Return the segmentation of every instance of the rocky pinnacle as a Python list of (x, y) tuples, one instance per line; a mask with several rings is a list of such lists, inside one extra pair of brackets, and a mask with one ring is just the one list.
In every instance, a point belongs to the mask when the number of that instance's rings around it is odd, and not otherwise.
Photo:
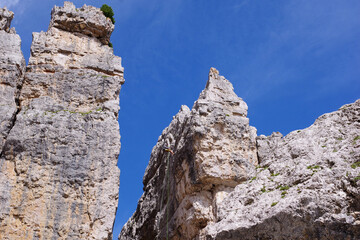
[[(120, 88), (124, 82), (121, 58), (114, 55), (113, 50), (107, 44), (114, 27), (110, 19), (106, 18), (99, 9), (85, 5), (81, 8), (76, 8), (71, 2), (65, 2), (63, 7), (54, 7), (50, 24), (47, 32), (34, 33), (29, 62), (23, 81), (21, 72), (23, 60), (20, 49), (20, 38), (16, 35), (0, 31), (0, 48), (6, 59), (14, 59), (6, 64), (2, 62), (1, 88), (9, 97), (1, 98), (1, 113), (6, 112), (8, 117), (3, 119), (5, 115), (1, 114), (1, 136), (4, 142), (0, 160), (0, 239), (111, 239), (118, 199), (119, 173), (117, 162), (120, 149), (120, 139), (118, 117)], [(13, 116), (18, 104), (18, 113)]]
[[(191, 110), (184, 105), (167, 128), (163, 132), (152, 151), (150, 161), (144, 176), (144, 193), (139, 202), (137, 210), (124, 227), (119, 237), (120, 240), (141, 239), (192, 239), (199, 235), (199, 231), (209, 224), (217, 220), (217, 207), (235, 186), (249, 179), (255, 171), (255, 167), (258, 163), (256, 151), (256, 129), (249, 126), (246, 103), (234, 93), (232, 84), (227, 80), (215, 69), (211, 67), (208, 81), (205, 88)], [(173, 151), (173, 155), (165, 150), (167, 148)]]
[(167, 128), (163, 132), (152, 152), (150, 160), (144, 176), (144, 192), (133, 215), (124, 226), (119, 237), (120, 240), (184, 239), (195, 240), (231, 240), (276, 239), (319, 239), (323, 240), (352, 239), (360, 239), (360, 174), (360, 100), (342, 107), (338, 111), (320, 116), (310, 128), (292, 132), (285, 137), (277, 132), (267, 137), (263, 135), (256, 137), (256, 129), (249, 126), (246, 103), (234, 93), (231, 83), (219, 74), (217, 70), (212, 68), (205, 88), (191, 111), (184, 105)]

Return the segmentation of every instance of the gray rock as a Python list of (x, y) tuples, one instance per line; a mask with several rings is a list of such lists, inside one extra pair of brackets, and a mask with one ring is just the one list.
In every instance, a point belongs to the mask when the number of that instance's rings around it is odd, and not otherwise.
[(0, 9), (0, 53), (1, 51), (0, 60), (0, 152), (4, 145), (4, 143), (9, 132), (13, 125), (18, 107), (20, 89), (23, 82), (23, 76), (25, 72), (25, 61), (21, 49), (21, 42), (20, 37), (16, 34), (12, 34), (3, 30), (9, 29), (11, 21), (13, 17), (13, 13), (4, 8), (5, 9)]
[[(117, 120), (119, 107), (119, 94), (121, 86), (124, 82), (121, 59), (113, 54), (113, 49), (99, 41), (106, 35), (87, 34), (90, 29), (77, 30), (83, 22), (91, 27), (101, 10), (86, 6), (76, 10), (71, 3), (65, 3), (64, 8), (55, 7), (52, 12), (52, 19), (48, 32), (34, 33), (30, 57), (19, 99), (21, 109), (17, 115), (15, 123), (6, 139), (0, 160), (0, 182), (1, 204), (0, 235), (2, 239), (111, 239), (113, 225), (118, 201), (119, 171), (117, 164), (120, 147), (119, 125)], [(67, 24), (71, 24), (73, 31), (67, 31)], [(108, 21), (102, 14), (103, 21)]]
[[(119, 239), (169, 239), (191, 239), (197, 236), (200, 230), (217, 218), (216, 213), (217, 206), (236, 185), (248, 179), (255, 171), (255, 167), (257, 163), (256, 146), (256, 129), (249, 126), (246, 103), (234, 93), (231, 83), (219, 74), (217, 70), (212, 68), (209, 74), (209, 79), (205, 88), (191, 110), (184, 105), (168, 127), (164, 130), (151, 154), (150, 161), (143, 180), (144, 186), (144, 193), (139, 201), (137, 210), (121, 231)], [(174, 152), (174, 156), (164, 149), (170, 149)]]
[(253, 180), (237, 186), (219, 206), (217, 213), (218, 218), (215, 223), (211, 223), (204, 229), (200, 239), (335, 239), (359, 239), (360, 233), (360, 102), (358, 99), (355, 103), (343, 106), (338, 111), (321, 116), (307, 129), (294, 131), (284, 137), (279, 133), (275, 133), (268, 137), (262, 136), (257, 138), (258, 154), (260, 163)]
[[(0, 10), (0, 61), (0, 159), (3, 155), (5, 142), (12, 127), (13, 127), (18, 109), (19, 97), (20, 89), (23, 81), (23, 77), (25, 70), (25, 61), (21, 49), (21, 41), (19, 35), (8, 33), (13, 14), (5, 8)], [(6, 169), (3, 169), (3, 160), (0, 160), (0, 207), (1, 205), (0, 214), (0, 224), (6, 217), (10, 211), (9, 205), (10, 195), (11, 194), (7, 178), (3, 173)]]
[(9, 32), (10, 30), (11, 21), (12, 21), (14, 14), (11, 10), (10, 12), (5, 6), (4, 8), (0, 8), (0, 31), (2, 31)]
[(51, 13), (51, 21), (48, 29), (54, 27), (70, 32), (85, 34), (86, 35), (97, 38), (104, 44), (108, 44), (110, 40), (110, 36), (114, 29), (114, 25), (110, 19), (106, 17), (100, 9), (90, 6), (85, 5), (80, 8), (76, 8), (73, 3), (69, 2), (64, 2), (64, 7), (59, 7), (55, 6)]
[[(191, 111), (184, 105), (168, 127), (164, 130), (152, 152), (149, 164), (144, 175), (144, 192), (134, 214), (124, 226), (119, 237), (120, 240), (140, 239), (144, 240), (157, 239), (170, 239), (174, 240), (187, 239), (199, 240), (206, 239), (245, 239), (359, 239), (360, 229), (360, 101), (344, 106), (335, 112), (323, 115), (309, 128), (295, 131), (284, 137), (279, 131), (268, 137), (262, 136), (256, 137), (256, 129), (249, 126), (249, 121), (246, 117), (247, 105), (235, 95), (229, 82), (218, 74), (215, 69), (211, 69), (207, 85)], [(174, 156), (163, 149), (169, 147), (174, 152)]]

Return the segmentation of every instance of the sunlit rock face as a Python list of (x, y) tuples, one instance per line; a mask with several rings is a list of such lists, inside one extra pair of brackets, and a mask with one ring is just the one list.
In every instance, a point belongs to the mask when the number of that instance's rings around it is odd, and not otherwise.
[(231, 240), (276, 239), (360, 239), (360, 100), (342, 107), (337, 111), (321, 116), (307, 129), (294, 131), (284, 137), (279, 131), (267, 137), (263, 135), (256, 137), (256, 129), (249, 126), (249, 119), (246, 118), (247, 104), (234, 94), (231, 84), (214, 69), (210, 69), (208, 84), (191, 110), (184, 105), (168, 127), (164, 130), (152, 152), (149, 164), (144, 175), (144, 193), (140, 200), (136, 211), (123, 228), (118, 239), (125, 240), (136, 239), (147, 240), (154, 239)]
[(261, 136), (257, 137), (257, 147), (260, 164), (251, 180), (237, 186), (218, 207), (216, 221), (206, 226), (203, 230), (200, 239), (326, 239), (334, 240), (343, 239), (359, 239), (360, 233), (360, 99), (354, 103), (345, 105), (337, 111), (323, 115), (317, 119), (313, 125), (306, 129), (294, 131), (284, 137), (279, 133), (273, 133), (270, 137)]
[(139, 202), (137, 210), (124, 227), (118, 239), (192, 239), (198, 236), (201, 229), (217, 219), (217, 210), (218, 206), (233, 188), (240, 183), (245, 181), (255, 173), (255, 167), (258, 163), (256, 151), (256, 129), (249, 126), (246, 103), (233, 92), (232, 84), (218, 73), (217, 69), (211, 68), (209, 75), (209, 79), (205, 88), (191, 110), (184, 105), (168, 127), (164, 130), (152, 152), (149, 164), (146, 170), (144, 178), (144, 193)]
[[(10, 73), (12, 61), (8, 61), (9, 69), (4, 75), (10, 79), (2, 77), (1, 81), (7, 81), (12, 83), (0, 85), (2, 90), (4, 86), (12, 90), (4, 90), (9, 97), (1, 98), (1, 104), (10, 105), (15, 109), (18, 101), (19, 112), (10, 118), (14, 120), (7, 135), (1, 118), (1, 132), (4, 143), (1, 150), (0, 165), (0, 239), (110, 239), (118, 200), (119, 176), (117, 161), (120, 149), (120, 138), (118, 121), (119, 99), (120, 88), (124, 82), (121, 58), (114, 55), (113, 50), (106, 44), (114, 27), (110, 20), (105, 17), (99, 9), (86, 6), (77, 9), (72, 3), (65, 2), (63, 7), (54, 7), (48, 32), (34, 33), (30, 59), (23, 80), (21, 78), (23, 60), (20, 49), (20, 40), (17, 35), (8, 38), (9, 33), (0, 32), (0, 48), (7, 44), (15, 49), (10, 53), (5, 52), (5, 59), (12, 59), (14, 54), (14, 70)], [(2, 40), (3, 34), (9, 40)], [(9, 98), (18, 99), (14, 101)]]

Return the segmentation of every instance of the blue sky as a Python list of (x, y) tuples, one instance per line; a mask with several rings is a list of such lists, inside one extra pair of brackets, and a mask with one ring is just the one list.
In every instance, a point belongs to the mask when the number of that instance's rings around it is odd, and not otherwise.
[[(126, 81), (120, 93), (121, 108), (119, 117), (122, 146), (118, 164), (121, 170), (119, 204), (113, 237), (117, 236), (123, 225), (132, 214), (142, 193), (142, 178), (150, 156), (151, 151), (163, 129), (167, 126), (183, 104), (191, 107), (205, 85), (210, 67), (215, 67), (228, 79), (233, 83), (236, 93), (246, 101), (249, 107), (250, 124), (258, 129), (258, 134), (270, 135), (274, 130), (286, 134), (293, 130), (305, 128), (313, 123), (315, 119), (324, 113), (334, 111), (344, 104), (353, 102), (360, 97), (360, 17), (360, 0), (319, 0), (315, 1), (285, 0), (271, 1), (249, 0), (197, 0), (141, 0), (85, 1), (75, 0), (76, 7), (81, 7), (84, 3), (99, 7), (104, 3), (113, 7), (115, 13), (116, 27), (111, 39), (114, 47), (115, 54), (122, 57)], [(29, 58), (32, 32), (46, 31), (49, 23), (51, 8), (55, 5), (63, 5), (63, 1), (47, 0), (0, 0), (0, 8), (5, 2), (16, 15), (13, 23), (22, 39), (22, 46), (26, 61)]]

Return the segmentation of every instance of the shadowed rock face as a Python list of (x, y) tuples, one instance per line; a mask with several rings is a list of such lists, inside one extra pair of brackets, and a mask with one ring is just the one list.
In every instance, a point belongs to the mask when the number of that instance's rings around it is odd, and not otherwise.
[(0, 62), (0, 151), (3, 147), (7, 136), (13, 125), (18, 106), (19, 96), (21, 86), (22, 86), (25, 69), (25, 60), (21, 51), (21, 41), (19, 35), (16, 34), (14, 29), (10, 30), (10, 25), (14, 14), (5, 8), (0, 10)]
[[(65, 2), (64, 7), (55, 7), (52, 12), (52, 19), (47, 32), (34, 33), (30, 59), (23, 81), (12, 77), (12, 85), (15, 90), (21, 87), (20, 96), (16, 97), (16, 93), (11, 95), (18, 99), (20, 108), (7, 136), (5, 136), (0, 159), (0, 200), (1, 204), (0, 217), (0, 239), (110, 239), (118, 200), (119, 170), (116, 165), (120, 147), (119, 125), (117, 119), (119, 107), (119, 94), (121, 86), (124, 82), (121, 59), (113, 54), (113, 49), (104, 44), (103, 39), (108, 39), (114, 27), (102, 14), (99, 9), (85, 6), (77, 10), (70, 2)], [(20, 53), (20, 39), (15, 47), (15, 53)], [(11, 74), (21, 77), (21, 71)], [(2, 40), (0, 44), (13, 44)], [(15, 106), (16, 101), (12, 101), (11, 106)], [(96, 27), (92, 24), (98, 20)], [(17, 80), (20, 86), (16, 88)], [(84, 23), (86, 27), (79, 26)]]
[[(174, 118), (169, 127), (164, 130), (152, 152), (149, 164), (146, 170), (144, 178), (144, 193), (139, 202), (137, 210), (122, 230), (119, 239), (166, 239), (168, 235), (170, 239), (191, 239), (196, 237), (201, 229), (217, 219), (216, 212), (218, 205), (236, 185), (248, 179), (255, 171), (255, 165), (257, 165), (256, 144), (256, 129), (249, 126), (246, 103), (233, 92), (233, 88), (230, 82), (220, 75), (216, 69), (212, 68), (209, 74), (209, 79), (205, 89), (195, 103), (191, 112), (187, 106), (182, 106), (181, 110)], [(174, 155), (163, 149), (168, 148), (172, 150)]]
[[(208, 83), (191, 111), (184, 105), (168, 127), (164, 130), (152, 152), (149, 164), (144, 175), (144, 193), (140, 200), (136, 211), (123, 228), (119, 240), (140, 239), (144, 240), (157, 239), (214, 239), (218, 240), (227, 239), (237, 240), (242, 239), (360, 239), (360, 174), (360, 100), (344, 106), (337, 111), (319, 117), (313, 125), (306, 129), (292, 132), (285, 137), (280, 133), (274, 133), (268, 137), (262, 136), (256, 137), (256, 129), (250, 126), (246, 117), (247, 105), (235, 95), (229, 82), (218, 74), (215, 69), (211, 69)], [(164, 150), (164, 146), (173, 150), (173, 155)]]
[[(25, 61), (21, 49), (21, 42), (20, 37), (16, 34), (14, 30), (10, 31), (9, 28), (14, 14), (5, 8), (0, 10), (0, 88), (0, 165), (0, 225), (7, 217), (10, 211), (11, 192), (10, 191), (11, 188), (4, 164), (3, 152), (6, 140), (11, 129), (13, 127), (18, 109), (20, 89), (22, 85), (24, 72), (25, 72)], [(0, 239), (4, 236), (0, 230)], [(15, 151), (21, 150), (20, 148), (16, 148)]]

